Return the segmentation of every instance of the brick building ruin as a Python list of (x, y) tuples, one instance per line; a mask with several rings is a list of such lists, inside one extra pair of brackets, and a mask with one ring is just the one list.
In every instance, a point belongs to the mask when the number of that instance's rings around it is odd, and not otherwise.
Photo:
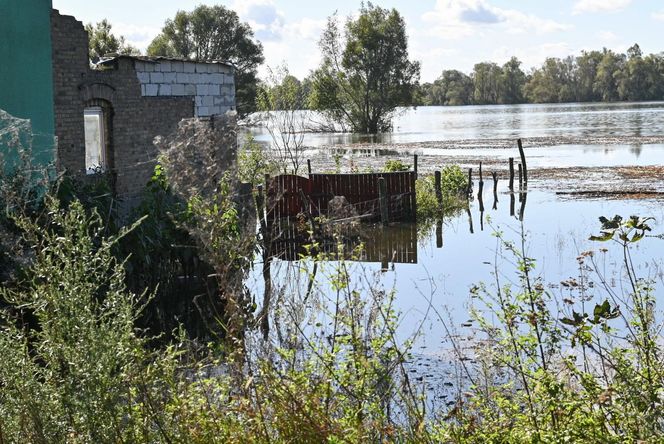
[(230, 145), (222, 149), (234, 151), (229, 158), (234, 159), (236, 150), (235, 121), (235, 107), (234, 66), (224, 62), (203, 63), (164, 58), (118, 56), (105, 59), (91, 69), (88, 57), (88, 35), (80, 21), (53, 10), (51, 14), (51, 28), (55, 133), (57, 140), (57, 169), (82, 179), (105, 173), (110, 179), (118, 200), (130, 206), (141, 193), (152, 174), (158, 152), (153, 142), (156, 136), (167, 136), (175, 132), (181, 119), (197, 117), (209, 121), (211, 126), (226, 134)]

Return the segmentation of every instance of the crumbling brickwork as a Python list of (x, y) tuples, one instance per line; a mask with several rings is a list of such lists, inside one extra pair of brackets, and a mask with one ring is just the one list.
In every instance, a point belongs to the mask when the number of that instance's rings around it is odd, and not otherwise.
[[(70, 16), (64, 16), (54, 9), (51, 22), (53, 51), (55, 131), (58, 141), (58, 168), (76, 176), (86, 177), (85, 154), (84, 109), (90, 106), (101, 106), (107, 115), (107, 155), (117, 197), (126, 206), (131, 206), (141, 194), (154, 169), (158, 152), (153, 143), (155, 136), (172, 134), (182, 119), (234, 109), (234, 85), (228, 80), (232, 75), (232, 66), (221, 64), (191, 64), (194, 71), (198, 65), (206, 66), (204, 76), (186, 79), (204, 94), (167, 94), (154, 93), (152, 84), (167, 84), (161, 76), (149, 74), (148, 70), (167, 66), (130, 57), (119, 57), (105, 64), (102, 70), (91, 69), (88, 60), (88, 36), (81, 22)], [(209, 87), (219, 86), (218, 96), (211, 96)]]
[(205, 117), (222, 114), (235, 109), (234, 80), (232, 69), (229, 65), (220, 63), (200, 63), (177, 61), (157, 58), (153, 60), (136, 61), (135, 65), (143, 96), (194, 96), (196, 117)]

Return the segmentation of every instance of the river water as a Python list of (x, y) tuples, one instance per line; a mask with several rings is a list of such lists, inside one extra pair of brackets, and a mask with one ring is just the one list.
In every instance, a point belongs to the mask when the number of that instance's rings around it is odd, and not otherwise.
[[(494, 233), (502, 232), (506, 240), (519, 244), (523, 235), (528, 256), (536, 260), (535, 275), (542, 278), (555, 303), (559, 303), (569, 291), (559, 283), (579, 275), (577, 258), (582, 251), (593, 250), (611, 285), (620, 292), (624, 283), (620, 249), (614, 244), (598, 244), (587, 239), (599, 231), (598, 217), (620, 215), (627, 217), (633, 214), (654, 217), (653, 234), (664, 232), (664, 211), (660, 198), (609, 200), (594, 198), (577, 200), (558, 195), (552, 190), (537, 188), (529, 192), (522, 219), (511, 213), (509, 192), (501, 181), (495, 210), (490, 186), (485, 188), (484, 201), (485, 211), (481, 213), (476, 198), (471, 202), (469, 212), (462, 212), (443, 221), (442, 229), (404, 226), (365, 228), (376, 233), (391, 229), (402, 242), (389, 246), (407, 252), (408, 263), (391, 262), (394, 251), (384, 251), (382, 260), (353, 262), (352, 277), (365, 292), (376, 286), (396, 290), (395, 304), (402, 317), (399, 331), (403, 338), (419, 331), (418, 347), (423, 355), (434, 355), (444, 349), (446, 329), (452, 328), (467, 336), (472, 334), (476, 324), (469, 322), (470, 290), (480, 282), (494, 283), (496, 271), (502, 283), (517, 282), (514, 260), (502, 247)], [(394, 132), (368, 141), (381, 144), (386, 158), (394, 154), (385, 144), (413, 144), (413, 152), (437, 152), (436, 143), (421, 147), (422, 142), (437, 142), (443, 149), (446, 141), (514, 139), (520, 137), (625, 138), (664, 137), (664, 103), (583, 104), (441, 107), (424, 107), (406, 111), (394, 121)], [(664, 165), (664, 145), (639, 143), (591, 144), (577, 143), (547, 148), (527, 154), (534, 168), (555, 165), (581, 167), (605, 166)], [(298, 261), (273, 260), (270, 268), (276, 291), (293, 294), (306, 292), (306, 280), (293, 278), (303, 270), (310, 274), (315, 262), (305, 257)], [(645, 239), (634, 247), (634, 259), (639, 275), (656, 280), (657, 289), (662, 290), (662, 239), (653, 237)], [(349, 134), (314, 133), (305, 135), (305, 144), (315, 150), (337, 144), (352, 152), (354, 144), (362, 143), (361, 150), (367, 150), (367, 137)], [(465, 156), (480, 153), (503, 160), (515, 154), (513, 149), (469, 147), (445, 149), (447, 155)], [(259, 295), (264, 289), (260, 258), (247, 284)], [(318, 276), (318, 286), (323, 294), (331, 291), (323, 276)], [(262, 129), (254, 128), (252, 132), (258, 140), (269, 141)], [(592, 290), (597, 298), (605, 297), (598, 285)], [(369, 234), (364, 242), (386, 237)]]
[[(375, 136), (367, 136), (349, 133), (310, 133), (305, 136), (305, 145), (313, 147), (324, 145), (374, 142), (395, 144), (475, 139), (511, 139), (533, 137), (635, 137), (662, 136), (664, 125), (664, 102), (620, 103), (560, 104), (494, 105), (472, 106), (438, 106), (401, 109), (393, 121), (393, 132)], [(269, 142), (270, 137), (266, 130), (255, 126), (250, 132), (260, 141)], [(319, 121), (318, 117), (312, 114), (310, 120)]]

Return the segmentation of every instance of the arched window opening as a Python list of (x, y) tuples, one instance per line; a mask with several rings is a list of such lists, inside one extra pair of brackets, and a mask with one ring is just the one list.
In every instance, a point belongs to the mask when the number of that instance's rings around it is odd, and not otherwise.
[(109, 162), (108, 149), (107, 145), (108, 141), (105, 115), (104, 110), (101, 106), (93, 106), (84, 109), (85, 141), (85, 163), (86, 175), (105, 173), (109, 168)]

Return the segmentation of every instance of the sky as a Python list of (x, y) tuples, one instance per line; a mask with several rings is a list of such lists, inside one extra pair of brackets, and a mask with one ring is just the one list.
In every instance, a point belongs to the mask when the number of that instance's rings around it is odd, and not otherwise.
[[(502, 64), (512, 56), (519, 57), (525, 70), (538, 66), (548, 57), (564, 57), (585, 50), (607, 48), (622, 52), (637, 42), (645, 54), (664, 52), (664, 0), (381, 0), (373, 3), (384, 8), (396, 8), (406, 20), (410, 58), (421, 61), (421, 82), (434, 81), (444, 69), (457, 69), (469, 73), (477, 62), (490, 61)], [(286, 65), (291, 73), (302, 78), (318, 65), (320, 58), (317, 44), (328, 17), (336, 12), (341, 21), (358, 14), (361, 2), (357, 0), (322, 1), (318, 0), (120, 0), (107, 1), (88, 0), (53, 0), (53, 6), (63, 14), (73, 15), (85, 23), (109, 19), (114, 32), (125, 36), (128, 42), (144, 51), (168, 18), (172, 18), (178, 10), (190, 11), (200, 4), (220, 4), (235, 10), (243, 21), (248, 22), (263, 45), (266, 62), (258, 74), (265, 75), (268, 68)]]

